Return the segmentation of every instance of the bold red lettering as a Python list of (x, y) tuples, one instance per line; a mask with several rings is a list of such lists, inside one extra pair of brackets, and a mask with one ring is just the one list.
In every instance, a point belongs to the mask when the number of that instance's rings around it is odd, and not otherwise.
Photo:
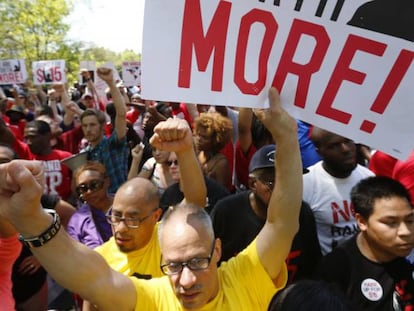
[(290, 251), (285, 261), (287, 266), (287, 268), (289, 275), (289, 282), (293, 282), (295, 279), (298, 268), (298, 264), (296, 262), (295, 264), (295, 259), (301, 256), (302, 252), (301, 250), (292, 250), (294, 251)]
[[(242, 93), (256, 95), (260, 93), (265, 86), (267, 75), (267, 69), (268, 61), (278, 27), (277, 23), (270, 11), (269, 12), (257, 9), (254, 9), (241, 18), (240, 29), (238, 39), (236, 53), (234, 79), (235, 83), (241, 91)], [(256, 22), (261, 22), (265, 27), (265, 32), (258, 59), (258, 79), (253, 83), (249, 83), (245, 78), (246, 51), (247, 49), (249, 36), (251, 27)]]
[(331, 203), (331, 206), (333, 218), (333, 223), (335, 224), (339, 223), (339, 216), (341, 216), (345, 221), (349, 221), (350, 220), (352, 215), (351, 210), (346, 200), (343, 200), (343, 206), (344, 208), (342, 210), (338, 203), (334, 202)]
[(385, 44), (372, 40), (354, 35), (350, 35), (345, 44), (336, 66), (326, 88), (316, 112), (318, 114), (348, 125), (352, 115), (341, 110), (332, 107), (334, 100), (343, 81), (346, 80), (361, 85), (366, 77), (365, 73), (351, 69), (350, 65), (357, 51), (363, 51), (378, 56), (382, 56), (386, 48)]
[(44, 77), (42, 68), (38, 68), (36, 71), (36, 79), (39, 83), (43, 83), (44, 81)]
[(183, 20), (181, 44), (180, 60), (178, 82), (178, 87), (186, 88), (190, 87), (192, 59), (193, 45), (199, 71), (206, 71), (210, 57), (214, 49), (214, 56), (212, 78), (212, 85), (211, 87), (213, 91), (221, 91), (222, 87), (224, 60), (226, 38), (231, 8), (232, 4), (230, 2), (220, 1), (211, 22), (206, 35), (204, 36), (203, 26), (201, 13), (200, 0), (186, 0), (185, 4)]
[[(295, 97), (294, 104), (299, 107), (304, 108), (309, 88), (309, 86), (312, 74), (319, 70), (326, 54), (330, 43), (330, 39), (326, 31), (323, 26), (300, 20), (295, 19), (293, 23), (283, 52), (281, 57), (281, 61), (276, 72), (272, 85), (281, 91), (285, 82), (288, 73), (296, 74), (298, 77), (298, 84)], [(307, 64), (300, 64), (293, 61), (294, 56), (301, 38), (303, 34), (315, 37), (316, 44), (311, 57)]]
[(382, 87), (377, 96), (371, 108), (372, 111), (382, 114), (385, 110), (387, 106), (399, 85), (413, 61), (414, 57), (414, 52), (406, 50), (402, 50), (399, 55)]

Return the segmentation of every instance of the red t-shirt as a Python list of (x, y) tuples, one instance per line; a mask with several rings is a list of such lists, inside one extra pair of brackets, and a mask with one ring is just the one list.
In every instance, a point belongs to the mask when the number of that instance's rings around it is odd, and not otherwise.
[(406, 187), (410, 194), (411, 198), (411, 203), (414, 204), (414, 150), (410, 155), (408, 159), (405, 161), (397, 161), (397, 162), (394, 167), (392, 178), (396, 179), (397, 180)]
[(251, 159), (256, 151), (257, 151), (256, 147), (252, 144), (249, 149), (247, 153), (244, 153), (241, 149), (239, 141), (237, 141), (236, 146), (235, 163), (235, 167), (236, 175), (238, 183), (243, 185), (247, 188), (248, 188), (248, 184), (249, 166)]
[(72, 153), (57, 149), (52, 149), (51, 153), (47, 155), (36, 155), (31, 152), (27, 144), (17, 140), (16, 139), (13, 148), (20, 158), (24, 159), (39, 160), (43, 162), (44, 166), (45, 186), (44, 193), (47, 194), (58, 195), (65, 200), (71, 195), (71, 182), (72, 174), (69, 168), (61, 163), (62, 160), (73, 155)]

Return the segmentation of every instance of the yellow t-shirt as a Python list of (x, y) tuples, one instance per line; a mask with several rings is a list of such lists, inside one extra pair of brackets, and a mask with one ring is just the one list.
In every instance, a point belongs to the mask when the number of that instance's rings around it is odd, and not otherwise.
[[(287, 269), (285, 264), (276, 280), (276, 287), (262, 265), (258, 257), (255, 239), (246, 249), (230, 260), (226, 264), (224, 261), (218, 269), (220, 290), (217, 296), (206, 305), (197, 311), (241, 311), (245, 310), (248, 311), (267, 310), (270, 300), (277, 291), (284, 287), (287, 281)], [(167, 276), (146, 281), (139, 280), (134, 278), (133, 281), (137, 291), (137, 302), (135, 310), (158, 311), (175, 311), (184, 310), (178, 299), (177, 299)]]
[(137, 278), (146, 279), (163, 276), (160, 267), (160, 263), (161, 255), (157, 235), (158, 224), (156, 224), (151, 238), (148, 244), (142, 249), (126, 253), (121, 252), (118, 248), (113, 237), (105, 243), (94, 250), (102, 255), (111, 268), (125, 275), (132, 276), (136, 276)]

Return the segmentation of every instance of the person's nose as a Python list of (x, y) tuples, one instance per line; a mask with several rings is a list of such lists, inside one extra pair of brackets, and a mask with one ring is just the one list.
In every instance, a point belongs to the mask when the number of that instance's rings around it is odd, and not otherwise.
[(401, 222), (398, 228), (398, 236), (408, 236), (412, 234), (413, 234), (413, 224), (407, 223), (403, 221), (404, 222)]
[(183, 269), (180, 274), (180, 280), (179, 278), (180, 287), (181, 285), (184, 289), (188, 289), (190, 288), (195, 284), (197, 279), (195, 273), (190, 269), (186, 266), (184, 266)]

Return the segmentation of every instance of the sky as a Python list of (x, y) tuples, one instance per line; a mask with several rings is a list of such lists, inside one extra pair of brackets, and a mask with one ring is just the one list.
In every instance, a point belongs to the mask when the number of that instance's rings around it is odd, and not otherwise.
[(72, 0), (73, 4), (73, 11), (66, 21), (71, 27), (67, 35), (69, 39), (87, 42), (92, 42), (99, 46), (109, 49), (115, 52), (120, 52), (126, 49), (130, 49), (138, 53), (142, 53), (142, 36), (144, 8), (144, 0)]

